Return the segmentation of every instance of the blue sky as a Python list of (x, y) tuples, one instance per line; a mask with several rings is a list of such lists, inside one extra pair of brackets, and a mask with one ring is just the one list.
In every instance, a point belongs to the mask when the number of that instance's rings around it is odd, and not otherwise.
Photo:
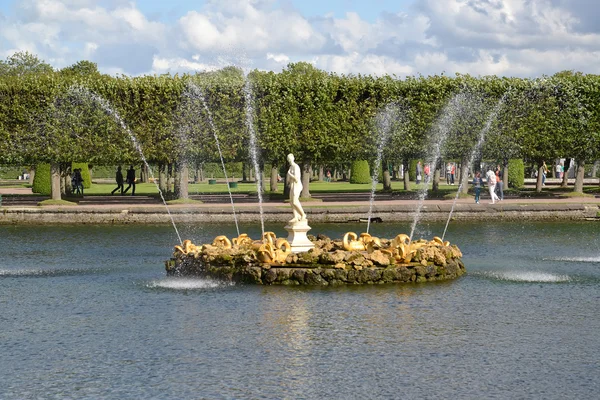
[[(306, 17), (316, 17), (331, 14), (337, 17), (343, 17), (347, 11), (354, 11), (361, 15), (365, 20), (373, 22), (383, 12), (399, 12), (408, 10), (412, 1), (406, 0), (304, 0), (289, 0), (277, 2), (284, 6), (288, 3), (301, 12)], [(135, 2), (139, 8), (154, 19), (158, 19), (164, 21), (173, 21), (183, 16), (190, 10), (199, 10), (205, 5), (205, 1), (199, 0), (173, 0), (169, 1), (161, 0), (144, 0)]]
[(344, 74), (393, 74), (399, 76), (461, 73), (466, 74), (534, 77), (569, 70), (598, 74), (600, 69), (600, 9), (590, 0), (333, 0), (142, 0), (0, 0), (0, 59), (5, 58), (18, 51), (29, 51), (59, 69), (84, 59), (96, 62), (103, 73), (134, 75), (189, 72), (219, 68), (231, 64), (279, 72), (291, 62), (307, 61), (322, 69)]

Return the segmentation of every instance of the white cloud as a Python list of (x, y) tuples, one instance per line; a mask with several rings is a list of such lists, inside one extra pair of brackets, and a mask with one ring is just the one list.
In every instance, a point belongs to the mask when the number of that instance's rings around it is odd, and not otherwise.
[(348, 12), (337, 18), (331, 14), (308, 19), (294, 9), (291, 1), (267, 0), (210, 0), (171, 23), (155, 22), (130, 0), (18, 0), (15, 15), (0, 16), (0, 55), (5, 57), (16, 51), (29, 51), (60, 68), (83, 59), (95, 60), (103, 72), (132, 74), (204, 70), (234, 64), (250, 68), (279, 70), (294, 61), (310, 61), (320, 68), (341, 73), (423, 75), (455, 72), (482, 75), (536, 76), (571, 69), (597, 74), (600, 57), (600, 30), (592, 14), (586, 13), (586, 0), (416, 0), (410, 13), (383, 13), (373, 22), (365, 20), (357, 12)]

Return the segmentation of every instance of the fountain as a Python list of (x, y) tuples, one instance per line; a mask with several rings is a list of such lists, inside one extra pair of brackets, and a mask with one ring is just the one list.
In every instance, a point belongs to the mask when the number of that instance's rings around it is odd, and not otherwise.
[(204, 109), (207, 114), (208, 121), (212, 131), (216, 144), (220, 158), (220, 160), (225, 178), (230, 200), (237, 233), (240, 234), (239, 226), (232, 194), (226, 169), (222, 151), (220, 146), (220, 142), (217, 134), (217, 130), (210, 110), (203, 93), (195, 84), (191, 83), (188, 86), (189, 91), (186, 91), (186, 95), (190, 98), (200, 100)]
[(81, 98), (88, 98), (100, 106), (106, 113), (114, 118), (121, 127), (129, 136), (131, 141), (147, 169), (156, 187), (161, 198), (176, 234), (180, 243), (182, 240), (179, 232), (162, 191), (157, 181), (154, 177), (152, 170), (147, 161), (137, 138), (125, 123), (117, 111), (112, 108), (108, 102), (103, 98), (83, 87), (75, 86), (70, 89), (70, 93)]
[(254, 127), (254, 112), (252, 90), (250, 86), (250, 82), (247, 78), (247, 74), (245, 74), (245, 83), (243, 88), (245, 100), (245, 107), (246, 123), (248, 128), (250, 139), (250, 153), (253, 164), (257, 188), (257, 193), (258, 197), (261, 227), (261, 231), (264, 236), (265, 232), (264, 225), (263, 196), (262, 198), (263, 190), (262, 180), (258, 157), (258, 152), (256, 139), (256, 135)]
[(198, 276), (230, 281), (261, 284), (308, 285), (365, 284), (435, 281), (458, 278), (466, 271), (461, 259), (462, 254), (458, 247), (436, 236), (430, 241), (423, 239), (413, 241), (407, 234), (400, 234), (392, 239), (381, 239), (364, 232), (359, 236), (353, 232), (347, 232), (340, 241), (321, 235), (316, 236), (306, 235), (310, 228), (299, 199), (301, 190), (300, 169), (294, 161), (293, 154), (288, 154), (289, 167), (288, 178), (292, 183), (290, 191), (290, 203), (294, 216), (285, 227), (289, 234), (287, 239), (279, 238), (272, 232), (264, 232), (260, 240), (254, 240), (244, 233), (231, 239), (223, 235), (217, 236), (211, 244), (196, 245), (188, 240), (176, 246), (172, 258), (165, 263), (167, 274), (173, 276)]
[[(440, 159), (441, 153), (441, 149), (446, 140), (452, 122), (460, 112), (465, 102), (466, 94), (463, 92), (454, 96), (444, 108), (442, 111), (441, 118), (439, 118), (433, 130), (433, 134), (430, 141), (431, 145), (431, 150), (426, 159), (426, 163), (433, 167), (432, 174)], [(418, 191), (418, 202), (411, 227), (411, 231), (409, 237), (412, 239), (417, 225), (419, 221), (421, 212), (427, 195), (429, 185), (427, 179), (425, 183)]]
[(490, 129), (493, 121), (497, 118), (498, 113), (504, 102), (506, 97), (506, 93), (498, 102), (488, 117), (484, 126), (479, 133), (478, 141), (472, 151), (468, 160), (467, 165), (463, 167), (459, 186), (450, 211), (442, 236), (442, 241), (444, 238), (458, 198), (462, 190), (465, 180), (465, 176), (471, 168), (475, 156), (479, 153), (485, 139), (487, 133)]
[(371, 192), (369, 204), (366, 233), (369, 233), (376, 187), (378, 183), (378, 173), (381, 166), (381, 162), (384, 148), (392, 131), (392, 124), (393, 120), (398, 114), (398, 110), (399, 106), (395, 104), (388, 104), (382, 111), (377, 114), (376, 121), (376, 131), (379, 132), (377, 144), (377, 153), (372, 180)]

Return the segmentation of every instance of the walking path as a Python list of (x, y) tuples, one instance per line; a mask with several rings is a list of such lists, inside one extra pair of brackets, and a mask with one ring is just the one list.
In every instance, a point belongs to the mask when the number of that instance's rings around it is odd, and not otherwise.
[[(174, 221), (207, 222), (231, 222), (235, 219), (229, 197), (221, 195), (203, 195), (204, 203), (165, 205), (153, 196), (86, 196), (78, 198), (79, 204), (72, 206), (37, 206), (38, 202), (47, 198), (47, 196), (32, 196), (29, 188), (0, 188), (0, 195), (4, 194), (0, 216), (0, 224), (30, 223), (170, 223), (170, 216)], [(424, 200), (420, 219), (446, 221), (452, 209), (454, 219), (461, 220), (501, 219), (508, 220), (533, 219), (537, 220), (558, 219), (597, 219), (600, 215), (600, 196), (584, 197), (510, 198), (491, 204), (488, 198), (482, 197), (480, 204), (475, 204), (472, 198), (463, 198), (456, 201), (438, 199)], [(343, 222), (365, 220), (369, 217), (370, 204), (368, 195), (336, 193), (322, 196), (322, 201), (307, 201), (302, 203), (310, 222)], [(415, 199), (394, 198), (388, 194), (379, 198), (375, 197), (371, 217), (383, 221), (411, 221), (414, 217), (418, 203)], [(256, 221), (261, 219), (256, 196), (240, 195), (233, 199), (237, 221)], [(264, 221), (288, 221), (291, 211), (289, 204), (279, 200), (263, 202)]]

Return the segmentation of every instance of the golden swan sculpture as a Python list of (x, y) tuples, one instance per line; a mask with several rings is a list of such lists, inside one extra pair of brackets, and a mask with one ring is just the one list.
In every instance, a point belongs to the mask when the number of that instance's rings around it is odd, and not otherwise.
[(252, 243), (252, 239), (245, 233), (241, 233), (237, 238), (233, 238), (231, 241), (233, 246), (241, 247), (249, 245), (253, 244)]
[(227, 249), (233, 248), (232, 247), (232, 242), (224, 235), (220, 235), (215, 238), (212, 244), (213, 246), (220, 247)]
[(362, 251), (366, 249), (365, 247), (365, 243), (361, 240), (357, 240), (358, 236), (353, 232), (348, 232), (344, 235), (343, 240), (343, 246), (346, 251)]

